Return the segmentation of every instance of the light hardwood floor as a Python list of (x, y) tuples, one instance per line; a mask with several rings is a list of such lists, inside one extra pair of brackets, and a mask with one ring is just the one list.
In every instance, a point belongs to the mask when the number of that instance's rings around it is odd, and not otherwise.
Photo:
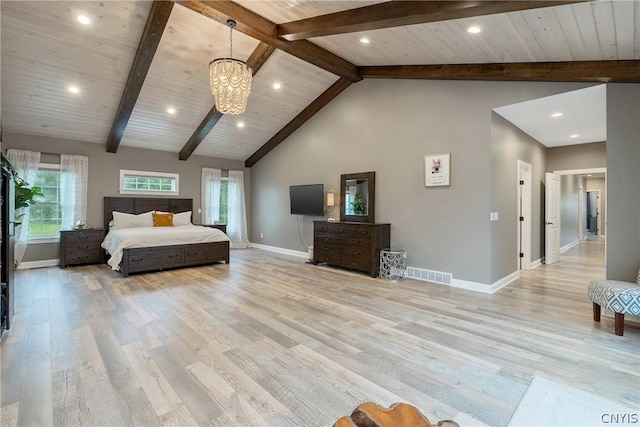
[(253, 249), (232, 252), (232, 264), (121, 277), (104, 265), (62, 269), (50, 268), (17, 272), (16, 314), (11, 332), (1, 340), (1, 426), (76, 425), (118, 426), (131, 425), (255, 425), (259, 426), (330, 425), (365, 400), (385, 405), (402, 401), (416, 405), (430, 420), (455, 419), (462, 425), (506, 425), (535, 374), (635, 407), (640, 406), (640, 326), (628, 321), (623, 338), (613, 335), (613, 317), (604, 315), (602, 323), (594, 323), (586, 289), (589, 280), (604, 278), (604, 242), (588, 240), (562, 255), (562, 262), (523, 273), (520, 279), (492, 296), (419, 281), (392, 283), (339, 269), (304, 264), (300, 259)]

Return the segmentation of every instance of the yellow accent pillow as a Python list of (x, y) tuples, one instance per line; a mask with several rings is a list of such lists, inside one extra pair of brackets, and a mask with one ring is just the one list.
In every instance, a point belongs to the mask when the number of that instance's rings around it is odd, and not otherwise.
[(155, 212), (151, 215), (153, 215), (153, 226), (156, 227), (168, 226), (172, 227), (173, 225), (173, 214), (171, 213), (162, 214), (156, 213)]

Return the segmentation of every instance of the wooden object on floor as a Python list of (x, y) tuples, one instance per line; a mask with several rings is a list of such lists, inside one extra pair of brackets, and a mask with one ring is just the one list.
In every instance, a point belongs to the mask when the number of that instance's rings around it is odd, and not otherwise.
[[(230, 260), (229, 251), (230, 246), (229, 241), (218, 242), (198, 243), (178, 245), (160, 246), (140, 248), (124, 248), (123, 257), (120, 263), (120, 270), (126, 278), (130, 273), (136, 273), (207, 264), (220, 261), (224, 261), (228, 264)], [(157, 211), (175, 213), (193, 211), (193, 199), (165, 198), (110, 197), (104, 197), (104, 218), (105, 228), (109, 227), (109, 223), (113, 218), (113, 211), (135, 214), (139, 214), (151, 211)], [(205, 225), (208, 227), (217, 228), (226, 233), (226, 225)]]
[(65, 268), (72, 265), (99, 263), (105, 263), (105, 253), (101, 246), (102, 241), (104, 240), (105, 230), (101, 229), (84, 229), (60, 231), (60, 267)]
[(314, 221), (314, 262), (323, 263), (368, 272), (371, 277), (376, 277), (379, 269), (379, 250), (390, 247), (390, 224), (365, 223), (353, 222), (340, 222)]
[(459, 427), (456, 422), (449, 420), (440, 421), (436, 424), (432, 424), (419, 410), (410, 404), (402, 403), (395, 403), (388, 408), (384, 408), (374, 403), (368, 402), (360, 405), (354, 410), (350, 417), (341, 417), (334, 425), (334, 427), (393, 427), (400, 426), (423, 427)]

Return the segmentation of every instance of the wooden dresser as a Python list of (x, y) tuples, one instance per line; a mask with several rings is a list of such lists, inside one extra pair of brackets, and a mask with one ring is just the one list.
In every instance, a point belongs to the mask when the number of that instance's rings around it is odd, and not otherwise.
[(390, 247), (390, 224), (351, 222), (314, 221), (314, 261), (366, 272), (376, 278), (379, 267), (379, 253), (381, 249)]
[(105, 229), (78, 229), (80, 230), (60, 231), (60, 267), (65, 268), (72, 265), (95, 263), (103, 263), (105, 259), (105, 252), (100, 246), (105, 236)]

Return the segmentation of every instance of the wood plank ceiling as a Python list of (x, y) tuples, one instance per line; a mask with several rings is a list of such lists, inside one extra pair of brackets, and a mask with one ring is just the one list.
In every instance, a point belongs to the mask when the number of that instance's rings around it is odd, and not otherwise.
[[(169, 151), (184, 161), (193, 154), (239, 160), (251, 167), (340, 93), (362, 78), (396, 78), (557, 81), (640, 82), (640, 2), (623, 0), (581, 1), (427, 1), (423, 2), (242, 0), (236, 1), (179, 1), (173, 3), (141, 1), (96, 2), (92, 1), (2, 1), (2, 124), (5, 131), (105, 144), (112, 153), (122, 146)], [(233, 56), (255, 65), (253, 86), (246, 112), (238, 117), (218, 114), (209, 88), (208, 63), (212, 58), (228, 56), (229, 30), (225, 23), (228, 18), (238, 21), (233, 36)], [(79, 24), (75, 18), (82, 13), (93, 21), (87, 26)], [(473, 24), (483, 31), (472, 35), (465, 30)], [(81, 90), (75, 95), (67, 90), (72, 84)], [(359, 42), (366, 37), (369, 44)]]

